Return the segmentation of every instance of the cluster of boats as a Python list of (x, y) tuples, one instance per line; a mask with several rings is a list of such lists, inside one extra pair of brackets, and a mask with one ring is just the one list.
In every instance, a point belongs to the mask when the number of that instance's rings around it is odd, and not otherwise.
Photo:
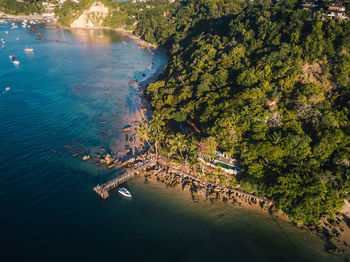
[[(32, 27), (30, 25), (31, 25), (40, 24), (46, 22), (51, 22), (51, 20), (49, 19), (44, 19), (46, 20), (40, 19), (25, 19), (23, 20), (22, 21), (22, 27)], [(0, 24), (6, 24), (10, 23), (12, 24), (11, 25), (16, 27), (13, 28), (18, 28), (18, 26), (14, 24), (16, 23), (11, 23), (11, 22), (11, 20), (7, 19), (0, 19)], [(31, 24), (29, 25), (27, 24)], [(25, 25), (27, 26), (24, 26)]]
[[(122, 195), (129, 198), (132, 198), (132, 196), (128, 189), (127, 189), (123, 187), (118, 189), (118, 192)], [(14, 65), (18, 65), (21, 63), (17, 60), (14, 59), (16, 58), (14, 54), (10, 54), (12, 55), (9, 55), (10, 62), (11, 60)], [(23, 49), (26, 54), (30, 54), (34, 53), (34, 49), (26, 46), (27, 47)], [(32, 26), (28, 25), (28, 20), (23, 20), (22, 23), (22, 27), (25, 28), (29, 28)], [(2, 49), (5, 49), (5, 45), (6, 43), (4, 39), (2, 38), (1, 37)], [(11, 31), (19, 27), (14, 23), (12, 23), (11, 26)], [(6, 23), (5, 24), (10, 23), (5, 19), (0, 19), (0, 24)], [(39, 21), (34, 20), (30, 20), (29, 23), (30, 24), (35, 24), (39, 22)], [(6, 87), (5, 91), (9, 91), (10, 89), (10, 87)], [(8, 34), (8, 31), (5, 31), (5, 34)], [(20, 38), (16, 38), (17, 42), (19, 39)]]
[[(18, 65), (21, 63), (17, 60), (15, 60), (15, 55), (11, 54), (12, 55), (9, 55), (10, 60), (14, 63), (12, 64)], [(27, 48), (24, 49), (25, 53), (30, 54), (34, 53), (34, 49), (32, 48), (25, 47)]]
[[(15, 55), (12, 54), (8, 56), (14, 65), (18, 65), (21, 63), (17, 60), (15, 60)], [(27, 54), (31, 54), (34, 53), (34, 49), (26, 46), (26, 48), (24, 48), (24, 52)], [(4, 39), (2, 38), (0, 39), (2, 44), (2, 49), (5, 49), (5, 45), (6, 43)], [(21, 23), (26, 26), (27, 26), (27, 20), (25, 20)], [(18, 27), (14, 24), (16, 23), (12, 23), (12, 29), (16, 28)], [(2, 21), (8, 22), (5, 20), (0, 20), (0, 23), (5, 23)], [(8, 34), (8, 31), (5, 31), (5, 34)], [(16, 40), (18, 41), (19, 39), (17, 36)]]
[(13, 64), (18, 65), (21, 63), (17, 60), (13, 60), (15, 59), (15, 55), (9, 55), (10, 60), (14, 63)]

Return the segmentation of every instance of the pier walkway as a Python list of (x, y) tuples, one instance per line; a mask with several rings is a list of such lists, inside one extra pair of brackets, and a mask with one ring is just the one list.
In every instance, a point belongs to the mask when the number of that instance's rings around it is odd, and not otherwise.
[[(213, 182), (205, 181), (201, 180), (198, 178), (189, 174), (191, 172), (188, 172), (177, 169), (161, 160), (158, 160), (158, 168), (163, 168), (167, 169), (167, 172), (170, 172), (180, 177), (181, 184), (187, 179), (188, 179), (203, 186), (210, 190), (210, 188), (217, 189), (223, 191), (229, 192), (235, 195), (248, 200), (254, 200), (258, 202), (271, 203), (271, 200), (235, 189), (221, 186)], [(154, 159), (144, 163), (135, 164), (134, 168), (129, 170), (123, 174), (103, 184), (98, 185), (92, 189), (102, 198), (106, 200), (109, 196), (109, 190), (114, 188), (135, 176), (135, 174), (147, 168), (147, 167), (156, 165), (157, 161)]]
[(93, 188), (93, 189), (101, 198), (106, 199), (109, 197), (109, 190), (110, 190), (125, 182), (133, 177), (134, 177), (135, 173), (139, 172), (143, 170), (149, 166), (154, 165), (156, 161), (152, 160), (148, 162), (140, 165), (141, 166), (136, 166), (131, 170), (130, 170), (119, 176), (103, 184), (98, 185)]

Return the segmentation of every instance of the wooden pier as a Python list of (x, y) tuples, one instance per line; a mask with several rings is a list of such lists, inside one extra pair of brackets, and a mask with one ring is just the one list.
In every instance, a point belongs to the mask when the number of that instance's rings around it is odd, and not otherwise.
[(150, 166), (155, 164), (155, 160), (153, 160), (139, 166), (135, 166), (135, 168), (126, 172), (123, 174), (103, 184), (98, 185), (93, 188), (93, 189), (101, 198), (106, 199), (109, 197), (109, 190), (115, 188), (119, 185), (134, 177), (136, 173), (141, 171)]
[[(159, 172), (163, 168), (172, 173), (180, 177), (181, 183), (187, 179), (206, 187), (208, 191), (211, 188), (229, 192), (235, 195), (248, 200), (254, 200), (258, 202), (265, 203), (272, 203), (271, 200), (235, 189), (231, 188), (227, 188), (216, 184), (217, 183), (207, 181), (203, 181), (196, 177), (189, 174), (189, 172), (179, 170), (167, 164), (160, 160), (158, 163)], [(98, 185), (92, 189), (102, 198), (106, 200), (109, 196), (109, 190), (115, 188), (119, 185), (134, 177), (136, 173), (137, 173), (147, 168), (147, 167), (156, 165), (156, 159), (148, 161), (150, 162), (136, 164), (133, 169), (129, 170), (123, 174), (103, 184)]]

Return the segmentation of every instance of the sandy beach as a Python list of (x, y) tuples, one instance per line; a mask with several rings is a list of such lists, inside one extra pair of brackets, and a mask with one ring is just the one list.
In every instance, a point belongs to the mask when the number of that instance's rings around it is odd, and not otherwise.
[(138, 96), (137, 107), (135, 113), (126, 115), (124, 118), (124, 122), (127, 123), (129, 131), (125, 132), (129, 139), (128, 141), (124, 140), (126, 142), (122, 143), (118, 142), (117, 148), (112, 148), (118, 152), (119, 156), (127, 158), (137, 157), (137, 153), (144, 148), (144, 142), (139, 139), (136, 135), (138, 127), (142, 124), (147, 123), (151, 119), (152, 113), (151, 107), (150, 103), (146, 99), (144, 95), (147, 86), (151, 83), (157, 80), (159, 76), (163, 71), (165, 67), (164, 65), (155, 65), (157, 64), (151, 66), (157, 66), (156, 71), (151, 75), (146, 75), (144, 79), (137, 82), (137, 81), (132, 83), (133, 87), (138, 91)]
[(56, 25), (57, 27), (65, 30), (69, 30), (73, 32), (77, 30), (109, 30), (117, 32), (122, 35), (127, 37), (131, 39), (138, 45), (142, 48), (145, 49), (157, 49), (158, 47), (157, 45), (149, 43), (149, 42), (143, 40), (138, 36), (135, 35), (132, 30), (127, 30), (123, 28), (100, 27), (89, 28), (85, 27), (78, 27), (72, 28), (63, 26), (56, 23)]
[(118, 32), (122, 34), (127, 36), (135, 41), (136, 43), (145, 48), (149, 48), (154, 49), (158, 48), (158, 46), (150, 43), (143, 40), (138, 36), (137, 36), (132, 32), (134, 31), (124, 29), (124, 28), (113, 29), (111, 28), (107, 28)]

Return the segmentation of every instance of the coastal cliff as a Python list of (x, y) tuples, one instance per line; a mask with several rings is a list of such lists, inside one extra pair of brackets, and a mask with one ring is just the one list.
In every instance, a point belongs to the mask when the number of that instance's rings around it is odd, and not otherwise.
[(109, 9), (100, 2), (96, 2), (91, 5), (89, 9), (85, 10), (78, 18), (71, 23), (70, 27), (73, 28), (99, 28), (101, 27), (104, 20), (107, 16), (109, 12)]

